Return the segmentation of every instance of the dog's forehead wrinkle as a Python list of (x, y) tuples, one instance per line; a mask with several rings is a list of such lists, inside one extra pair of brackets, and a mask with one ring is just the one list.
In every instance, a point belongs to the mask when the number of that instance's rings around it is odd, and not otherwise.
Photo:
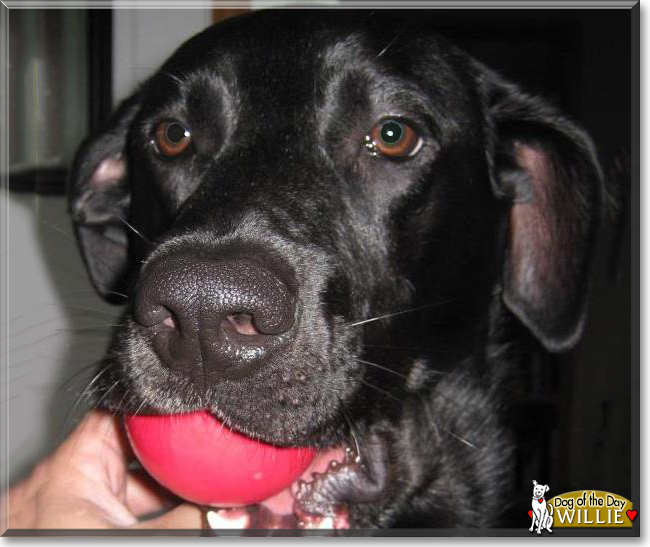
[[(231, 53), (226, 55), (231, 66), (232, 82), (231, 88), (238, 101), (240, 114), (250, 120), (255, 120), (255, 126), (272, 124), (278, 125), (284, 122), (292, 123), (309, 117), (310, 112), (311, 82), (315, 79), (312, 74), (315, 54), (309, 46), (309, 42), (303, 43), (299, 42), (293, 43), (287, 39), (283, 46), (291, 51), (277, 54), (277, 43), (269, 43), (265, 40), (252, 41), (247, 47), (245, 53), (238, 54), (236, 61)], [(287, 96), (292, 100), (286, 101)]]
[[(458, 111), (462, 109), (458, 101), (468, 101), (465, 85), (450, 67), (444, 57), (439, 54), (437, 47), (432, 47), (430, 41), (425, 44), (416, 43), (409, 49), (416, 51), (423, 48), (428, 51), (428, 55), (408, 55), (397, 63), (391, 65), (379, 62), (366, 43), (368, 39), (358, 34), (352, 34), (337, 44), (330, 46), (322, 59), (319, 82), (324, 89), (315, 95), (320, 101), (322, 113), (318, 133), (325, 136), (329, 120), (328, 113), (340, 110), (345, 103), (342, 99), (356, 93), (359, 99), (351, 103), (344, 119), (360, 109), (376, 116), (400, 115), (413, 118), (431, 130), (434, 137), (449, 140), (462, 133), (463, 128), (457, 119)], [(402, 66), (404, 62), (423, 66), (409, 72)], [(445, 86), (441, 87), (433, 85), (444, 74)]]
[[(223, 118), (223, 124), (231, 135), (235, 131), (237, 122), (239, 118), (238, 113), (241, 107), (241, 100), (238, 90), (238, 83), (235, 76), (225, 72), (221, 66), (219, 72), (213, 71), (206, 74), (198, 74), (189, 81), (185, 100), (191, 117), (199, 122), (213, 123)], [(212, 112), (207, 106), (214, 109)]]
[(359, 97), (364, 96), (369, 100), (382, 105), (410, 106), (422, 110), (428, 109), (428, 99), (415, 82), (395, 73), (378, 63), (370, 56), (360, 57), (357, 51), (360, 47), (358, 38), (354, 36), (349, 38), (353, 45), (339, 44), (330, 47), (328, 54), (324, 55), (317, 83), (324, 83), (324, 89), (315, 96), (321, 96), (326, 107), (340, 101), (342, 92), (355, 92)]

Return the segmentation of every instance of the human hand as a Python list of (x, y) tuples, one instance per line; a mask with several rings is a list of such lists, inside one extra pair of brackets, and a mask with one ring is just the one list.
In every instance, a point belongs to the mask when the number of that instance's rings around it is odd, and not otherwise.
[[(101, 411), (91, 411), (54, 453), (39, 464), (28, 478), (11, 488), (4, 497), (7, 508), (9, 529), (95, 529), (99, 528), (164, 529), (201, 529), (203, 516), (196, 506), (186, 503), (179, 503), (144, 474), (128, 470), (128, 463), (132, 454), (115, 416)], [(140, 520), (147, 515), (165, 509), (169, 511), (152, 519)]]

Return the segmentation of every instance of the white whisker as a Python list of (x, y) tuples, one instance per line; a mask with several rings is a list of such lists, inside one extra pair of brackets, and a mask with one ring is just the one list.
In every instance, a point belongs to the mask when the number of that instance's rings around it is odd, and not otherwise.
[(403, 314), (410, 313), (418, 311), (425, 309), (439, 306), (448, 303), (452, 302), (458, 299), (449, 299), (438, 302), (413, 308), (384, 315), (364, 320), (359, 321), (348, 325), (348, 327), (353, 327), (372, 322), (380, 320)]
[(370, 366), (380, 369), (398, 376), (402, 378), (406, 378), (406, 376), (396, 371), (384, 366), (371, 362), (360, 359), (354, 359), (357, 361)]
[(66, 432), (67, 427), (74, 413), (84, 397), (90, 395), (92, 392), (91, 388), (94, 384), (111, 366), (110, 362), (102, 368), (100, 370), (90, 381), (77, 396), (64, 421), (61, 430), (60, 439), (61, 441)]
[(92, 325), (76, 327), (71, 327), (54, 329), (54, 332), (76, 332), (94, 330), (99, 330), (103, 333), (108, 328), (118, 328), (123, 327), (126, 325), (118, 324), (98, 324), (96, 325)]
[(75, 240), (71, 237), (69, 233), (68, 233), (58, 226), (51, 223), (43, 219), (41, 219), (41, 223), (57, 232), (61, 235), (67, 240), (71, 242), (75, 247), (76, 249), (77, 244)]
[(457, 440), (474, 449), (477, 449), (478, 447), (467, 440), (462, 438), (448, 430), (443, 428), (444, 431)]
[(122, 222), (137, 235), (143, 239), (143, 240), (149, 244), (153, 243), (148, 239), (125, 219), (121, 217), (116, 217)]
[(386, 52), (396, 41), (403, 33), (405, 31), (403, 30), (399, 32), (390, 40), (390, 41), (376, 56), (376, 58), (379, 58), (386, 53)]
[(101, 404), (115, 387), (119, 384), (120, 380), (118, 379), (107, 389), (96, 403), (94, 407), (95, 408), (99, 409)]
[(145, 406), (146, 402), (147, 401), (143, 400), (134, 413), (133, 416), (137, 416), (138, 414), (142, 409)]
[(368, 382), (362, 379), (359, 379), (360, 382), (369, 387), (379, 392), (396, 401), (401, 402), (400, 399), (395, 396), (387, 391), (380, 388), (371, 383)]

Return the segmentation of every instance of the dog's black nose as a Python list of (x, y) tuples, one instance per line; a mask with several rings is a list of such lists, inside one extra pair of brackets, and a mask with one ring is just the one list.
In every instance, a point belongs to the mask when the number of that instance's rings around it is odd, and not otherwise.
[(195, 377), (202, 364), (204, 373), (236, 378), (250, 373), (273, 352), (285, 345), (290, 338), (295, 319), (296, 307), (294, 293), (273, 269), (262, 266), (249, 259), (199, 257), (186, 254), (175, 254), (154, 260), (145, 270), (136, 298), (135, 317), (140, 324), (150, 328), (153, 347), (164, 364), (175, 370), (184, 371)]

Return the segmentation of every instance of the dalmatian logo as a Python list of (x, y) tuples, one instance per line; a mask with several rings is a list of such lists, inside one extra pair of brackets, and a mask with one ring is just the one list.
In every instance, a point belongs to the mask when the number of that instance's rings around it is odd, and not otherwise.
[(531, 506), (532, 504), (532, 509), (529, 513), (532, 519), (532, 524), (528, 531), (532, 532), (537, 524), (537, 534), (541, 534), (542, 530), (546, 529), (550, 533), (552, 533), (553, 517), (552, 515), (553, 511), (552, 505), (545, 500), (545, 495), (549, 490), (549, 485), (538, 484), (536, 480), (532, 480), (534, 486)]

